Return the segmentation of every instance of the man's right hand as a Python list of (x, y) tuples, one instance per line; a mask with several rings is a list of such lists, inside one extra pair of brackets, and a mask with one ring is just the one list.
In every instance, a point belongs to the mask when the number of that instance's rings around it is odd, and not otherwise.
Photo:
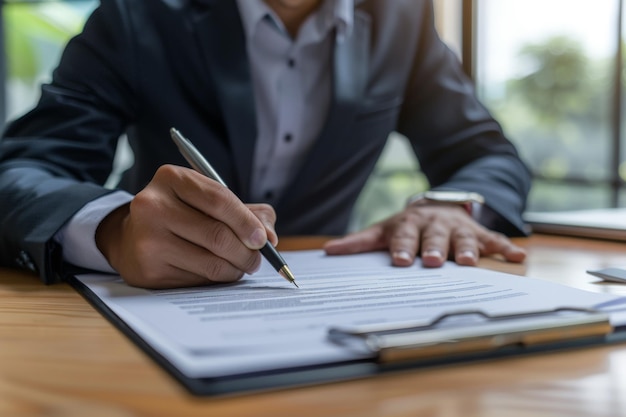
[(277, 236), (274, 230), (275, 213), (271, 206), (265, 204), (245, 205), (229, 189), (191, 169), (169, 165), (165, 165), (159, 168), (151, 181), (132, 201), (109, 214), (99, 225), (96, 234), (97, 246), (112, 266), (129, 285), (150, 288), (168, 288), (201, 285), (217, 282), (231, 282), (240, 279), (244, 273), (253, 273), (260, 267), (261, 257), (258, 251), (268, 239), (272, 244), (277, 244)]

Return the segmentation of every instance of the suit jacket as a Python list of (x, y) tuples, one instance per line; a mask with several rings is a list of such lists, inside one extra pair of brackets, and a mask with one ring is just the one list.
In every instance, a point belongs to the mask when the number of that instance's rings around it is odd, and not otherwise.
[[(244, 33), (235, 0), (104, 0), (85, 25), (83, 32), (68, 43), (50, 84), (42, 86), (42, 97), (34, 110), (10, 124), (0, 145), (0, 263), (37, 270), (46, 283), (61, 278), (61, 249), (51, 238), (65, 222), (86, 203), (111, 191), (102, 187), (111, 171), (118, 137), (126, 132), (136, 157), (132, 168), (124, 174), (120, 187), (135, 193), (147, 184), (160, 164), (186, 165), (168, 136), (170, 127), (179, 127), (207, 157), (228, 184), (246, 202), (248, 198), (256, 130), (252, 87)], [(344, 41), (335, 43), (333, 55), (333, 99), (324, 129), (281, 200), (276, 204), (278, 234), (344, 234), (355, 201), (376, 162), (391, 130), (407, 135), (431, 186), (480, 192), (497, 218), (492, 227), (508, 235), (523, 234), (522, 212), (530, 183), (528, 171), (496, 122), (474, 96), (472, 84), (463, 73), (455, 55), (442, 43), (435, 32), (432, 2), (427, 0), (356, 0), (354, 29)]]

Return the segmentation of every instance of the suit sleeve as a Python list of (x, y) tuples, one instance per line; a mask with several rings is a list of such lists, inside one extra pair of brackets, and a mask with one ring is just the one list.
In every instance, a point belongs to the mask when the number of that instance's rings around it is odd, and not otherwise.
[(51, 238), (70, 217), (88, 202), (110, 192), (102, 186), (111, 172), (118, 139), (135, 112), (132, 98), (132, 44), (128, 42), (130, 29), (118, 1), (106, 1), (90, 17), (82, 33), (69, 42), (50, 84), (43, 86), (41, 97), (35, 109), (9, 125), (0, 144), (0, 265), (16, 266), (36, 271), (44, 282), (50, 283), (60, 279), (62, 250)]
[(434, 189), (442, 189), (474, 191), (484, 195), (486, 204), (485, 217), (481, 222), (488, 227), (511, 236), (526, 235), (526, 229), (521, 216), (530, 187), (530, 173), (510, 141), (506, 139), (500, 126), (476, 97), (472, 83), (464, 73), (457, 57), (438, 37), (434, 25), (432, 2), (424, 1), (426, 11), (423, 16), (421, 37), (415, 55), (415, 60), (399, 123), (399, 132), (408, 137), (416, 153), (422, 170)]

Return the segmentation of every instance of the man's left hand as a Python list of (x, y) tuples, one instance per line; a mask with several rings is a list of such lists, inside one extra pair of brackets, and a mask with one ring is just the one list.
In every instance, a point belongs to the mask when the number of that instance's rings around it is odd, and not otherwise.
[(419, 254), (425, 267), (441, 267), (447, 259), (452, 259), (459, 265), (475, 266), (480, 256), (501, 255), (508, 261), (519, 263), (524, 261), (526, 254), (524, 249), (514, 244), (504, 235), (487, 229), (472, 219), (462, 207), (451, 205), (426, 205), (414, 207), (407, 207), (401, 213), (361, 231), (327, 242), (324, 248), (327, 254), (332, 255), (350, 254), (388, 249), (391, 255), (393, 264), (397, 266), (408, 266), (413, 264), (415, 257)]

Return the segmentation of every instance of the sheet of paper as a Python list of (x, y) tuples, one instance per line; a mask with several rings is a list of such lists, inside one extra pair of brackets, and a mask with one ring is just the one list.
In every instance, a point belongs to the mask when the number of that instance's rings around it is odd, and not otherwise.
[(370, 352), (336, 345), (327, 338), (330, 326), (349, 326), (383, 323), (410, 322), (425, 323), (445, 312), (479, 310), (491, 314), (508, 314), (533, 311), (546, 311), (561, 307), (590, 308), (603, 303), (622, 303), (618, 296), (583, 291), (541, 280), (451, 264), (435, 269), (422, 268), (419, 262), (408, 268), (392, 267), (386, 252), (344, 256), (327, 256), (320, 250), (283, 253), (297, 279), (300, 289), (283, 280), (266, 262), (259, 272), (236, 283), (198, 288), (154, 291), (128, 287), (119, 277), (103, 275), (83, 275), (78, 278), (139, 335), (189, 377), (212, 377), (317, 364), (330, 363), (371, 356)]

